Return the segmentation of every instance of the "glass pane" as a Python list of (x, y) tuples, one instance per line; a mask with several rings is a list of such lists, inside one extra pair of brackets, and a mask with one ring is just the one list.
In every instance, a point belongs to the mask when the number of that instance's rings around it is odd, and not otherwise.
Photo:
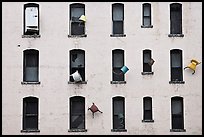
[(123, 110), (124, 108), (123, 104), (123, 100), (114, 100), (114, 115), (123, 114), (124, 114)]
[(27, 102), (26, 105), (26, 114), (38, 114), (38, 106), (37, 102)]
[(146, 26), (150, 26), (151, 24), (151, 22), (150, 17), (144, 17), (144, 20), (143, 25)]
[(144, 12), (144, 16), (150, 16), (150, 6), (148, 5), (144, 5), (144, 10), (143, 8)]
[(113, 5), (113, 20), (116, 21), (122, 21), (123, 19), (123, 5)]
[(38, 121), (37, 116), (26, 116), (25, 119), (25, 127), (23, 128), (28, 129), (38, 129)]
[(72, 104), (71, 108), (72, 106), (72, 113), (83, 114), (84, 114), (84, 102), (77, 101), (73, 101)]
[(38, 56), (36, 52), (36, 54), (34, 53), (29, 53), (25, 55), (26, 65), (26, 67), (37, 67), (38, 65)]
[(144, 118), (146, 120), (152, 120), (152, 111), (150, 110), (145, 110), (144, 113), (145, 113)]
[(181, 54), (177, 53), (175, 53), (171, 54), (172, 67), (181, 67)]
[(83, 115), (72, 115), (71, 118), (71, 129), (84, 129), (85, 128), (85, 124), (84, 119), (85, 119)]
[(25, 18), (26, 29), (32, 29), (30, 28), (37, 29), (38, 23), (38, 8), (36, 7), (27, 7), (25, 10), (25, 15), (26, 13)]
[(152, 107), (151, 103), (152, 103), (150, 99), (148, 98), (146, 98), (144, 104), (145, 102), (145, 110), (151, 110), (152, 108), (150, 107)]
[(113, 54), (113, 67), (115, 67), (122, 68), (124, 64), (124, 62), (123, 64), (124, 60), (123, 53), (120, 53), (116, 52), (114, 53)]
[(81, 15), (85, 15), (84, 8), (71, 8), (71, 17), (72, 21), (78, 21)]
[(147, 52), (145, 53), (144, 54), (144, 63), (149, 63), (151, 58), (150, 54), (151, 53)]
[(24, 78), (26, 79), (24, 79), (25, 81), (36, 82), (38, 81), (38, 67), (26, 67), (25, 70), (25, 74)]
[(182, 114), (182, 104), (181, 100), (172, 100), (172, 114)]
[(71, 54), (71, 66), (74, 67), (78, 68), (85, 67), (84, 58), (85, 60), (85, 55), (82, 53), (75, 53)]
[(85, 26), (83, 22), (72, 22), (71, 25), (71, 35), (81, 35), (85, 34)]

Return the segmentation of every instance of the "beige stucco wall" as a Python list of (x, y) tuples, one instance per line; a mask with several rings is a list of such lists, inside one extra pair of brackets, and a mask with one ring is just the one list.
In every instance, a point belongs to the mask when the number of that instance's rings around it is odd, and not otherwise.
[[(87, 18), (86, 27), (87, 38), (68, 38), (69, 26), (68, 20), (69, 16), (69, 2), (39, 2), (40, 8), (40, 38), (22, 38), (23, 26), (23, 6), (24, 2), (3, 2), (2, 5), (2, 134), (61, 134), (65, 135), (74, 134), (168, 134), (202, 134), (202, 65), (198, 66), (194, 75), (192, 75), (190, 70), (183, 71), (183, 78), (186, 84), (169, 84), (170, 78), (170, 49), (181, 49), (183, 54), (183, 67), (189, 64), (192, 57), (202, 61), (202, 2), (182, 2), (183, 14), (183, 31), (184, 37), (180, 37), (172, 38), (168, 37), (170, 30), (169, 2), (152, 2), (152, 20), (153, 28), (141, 28), (141, 24), (142, 10), (141, 6), (142, 2), (124, 2), (124, 32), (127, 37), (110, 37), (112, 30), (111, 13), (111, 4), (114, 2), (84, 2), (85, 6), (85, 13)], [(22, 125), (22, 104), (23, 98), (28, 96), (34, 96), (39, 98), (39, 133), (21, 133)], [(22, 85), (21, 82), (23, 78), (23, 50), (32, 48), (39, 50), (39, 77), (41, 84), (37, 85)], [(87, 84), (80, 85), (68, 84), (69, 76), (69, 50), (77, 48), (85, 50), (85, 73)], [(68, 132), (69, 126), (69, 98), (77, 95), (85, 97), (85, 126), (88, 132)], [(112, 50), (117, 48), (125, 50), (125, 64), (130, 69), (125, 75), (126, 84), (110, 84), (112, 77), (112, 73), (111, 69), (112, 63)], [(126, 126), (127, 132), (111, 132), (112, 126), (112, 97), (121, 96), (125, 97), (125, 108)], [(187, 132), (170, 132), (171, 126), (171, 117), (170, 102), (172, 96), (181, 96), (184, 100), (184, 127)], [(153, 68), (154, 75), (141, 75), (142, 69), (142, 50), (147, 49), (152, 50), (152, 56), (155, 61)], [(143, 123), (143, 108), (142, 99), (146, 96), (151, 96), (153, 101), (153, 115), (154, 123)], [(91, 112), (87, 110), (92, 104), (93, 101), (103, 113), (96, 113), (93, 120)]]

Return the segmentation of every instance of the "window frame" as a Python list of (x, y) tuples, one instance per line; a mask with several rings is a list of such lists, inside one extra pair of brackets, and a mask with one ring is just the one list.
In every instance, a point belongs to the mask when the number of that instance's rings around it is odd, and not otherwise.
[[(69, 33), (68, 37), (87, 37), (86, 31), (86, 27), (85, 22), (78, 20), (72, 20), (72, 13), (74, 8), (82, 8), (83, 10), (83, 14), (81, 15), (85, 15), (85, 4), (81, 3), (73, 3), (69, 5)], [(79, 26), (77, 27), (81, 26), (79, 27), (83, 27), (82, 30), (83, 32), (80, 34), (74, 34), (72, 33), (74, 28), (73, 29), (74, 25), (75, 24)]]
[[(116, 49), (112, 50), (112, 79), (111, 84), (126, 84), (125, 78), (125, 74), (123, 73), (122, 73), (121, 69), (124, 65), (125, 63), (125, 59), (124, 55), (125, 57), (124, 53), (125, 54), (123, 49)], [(121, 56), (122, 56), (122, 61), (119, 62), (123, 65), (120, 67), (115, 67), (114, 65), (116, 61), (114, 59), (114, 55)]]
[[(40, 84), (39, 77), (39, 51), (35, 49), (27, 49), (23, 51), (23, 82), (22, 80), (21, 84)], [(37, 65), (35, 66), (37, 67), (33, 67), (31, 68), (35, 68), (37, 69), (35, 75), (36, 75), (36, 79), (38, 80), (28, 80), (26, 79), (27, 75), (30, 75), (26, 73), (26, 69), (28, 68), (27, 63), (27, 58), (31, 58), (35, 60)]]
[[(153, 28), (152, 21), (152, 10), (151, 12), (152, 8), (151, 10), (151, 4), (149, 3), (143, 3), (142, 6), (142, 23), (141, 28)], [(149, 14), (149, 16), (145, 16), (144, 11), (146, 5), (146, 8), (148, 8), (150, 16)], [(149, 25), (145, 25), (144, 22), (145, 22), (145, 18), (149, 18), (149, 22), (150, 24)]]
[[(184, 132), (187, 130), (185, 129), (184, 128), (184, 106), (183, 97), (177, 96), (173, 97), (171, 99), (171, 127), (170, 131), (173, 132)], [(178, 102), (182, 104), (180, 104), (181, 106), (180, 110), (181, 108), (181, 114), (173, 114), (173, 106), (174, 108), (173, 103), (175, 101), (180, 101)], [(174, 121), (175, 117), (182, 119), (180, 121), (181, 127), (179, 128), (175, 128)], [(178, 123), (178, 118), (177, 121)]]
[[(124, 4), (122, 3), (113, 3), (112, 6), (112, 34), (109, 36), (114, 37), (126, 37), (126, 35), (124, 33)], [(114, 12), (115, 8), (121, 8), (122, 10), (122, 20), (114, 20)], [(121, 23), (122, 25), (122, 29), (121, 27), (122, 32), (120, 33), (115, 33), (115, 29), (113, 29), (117, 26), (115, 25), (118, 24)]]
[(145, 63), (145, 55), (147, 55), (148, 54), (150, 58), (151, 61), (152, 57), (152, 51), (149, 49), (145, 49), (145, 51), (144, 49), (142, 53), (143, 55), (143, 71), (140, 73), (143, 75), (153, 75), (154, 73), (152, 70), (152, 64), (151, 66), (147, 63)]
[[(148, 97), (144, 97), (143, 100), (143, 118), (142, 122), (154, 122), (153, 117), (153, 112), (152, 108), (153, 110), (152, 105), (152, 98), (147, 96)], [(145, 101), (150, 101), (150, 109), (147, 110), (147, 102)], [(152, 118), (148, 119), (147, 117), (147, 113), (150, 113), (150, 117)]]
[[(69, 128), (68, 132), (87, 132), (86, 125), (85, 106), (85, 97), (79, 96), (72, 96), (74, 97), (70, 97), (69, 101), (70, 105), (69, 105), (70, 107), (69, 112), (70, 110), (70, 114), (69, 116), (70, 120), (69, 124)], [(78, 115), (82, 115), (83, 120), (82, 120), (84, 128), (73, 128), (72, 125), (73, 127), (72, 123), (73, 124), (72, 120), (72, 116), (75, 116), (73, 112), (73, 105), (74, 107), (73, 103), (77, 103), (78, 102), (82, 103), (83, 107), (83, 110), (82, 111), (84, 112), (80, 112), (82, 113)]]
[[(70, 73), (69, 78), (68, 84), (87, 84), (86, 77), (86, 70), (85, 72), (86, 68), (85, 55), (85, 50), (79, 49), (73, 49), (69, 51), (69, 75)], [(82, 67), (73, 67), (72, 64), (72, 58), (73, 54), (82, 54), (83, 58), (84, 56), (83, 61), (79, 61), (81, 62), (85, 65)], [(80, 75), (81, 75), (82, 79), (83, 80), (79, 82), (75, 82), (72, 77), (71, 74), (72, 74), (76, 71), (73, 70), (78, 70)]]
[[(39, 11), (40, 7), (39, 9), (39, 4), (35, 3), (27, 3), (23, 5), (23, 33), (22, 38), (40, 38), (41, 37), (40, 32), (40, 9)], [(30, 33), (26, 34), (26, 8), (30, 8), (28, 7), (34, 7), (38, 9), (38, 24), (37, 29), (38, 29), (37, 33), (31, 34), (33, 33), (29, 34)]]
[[(178, 49), (174, 49), (170, 50), (170, 79), (169, 84), (184, 84), (185, 82), (183, 80), (183, 59), (182, 50)], [(181, 66), (179, 67), (174, 67), (172, 66), (173, 62), (173, 54), (178, 54), (180, 57), (180, 61), (179, 61)], [(179, 75), (174, 73), (176, 72), (180, 73)]]
[[(180, 3), (171, 3), (170, 6), (170, 34), (167, 35), (170, 37), (184, 37), (183, 31), (182, 18), (182, 11), (183, 13), (182, 8), (182, 4)], [(178, 27), (174, 28), (176, 27), (174, 26), (178, 26), (179, 23), (180, 27), (179, 28), (180, 31), (178, 32), (174, 32), (174, 30), (176, 30), (178, 30)], [(172, 15), (177, 14), (176, 18), (177, 17), (175, 20), (175, 16)], [(177, 7), (177, 11), (176, 9)], [(179, 18), (179, 22), (178, 20)], [(176, 24), (177, 24), (177, 25), (174, 25)]]
[[(111, 132), (127, 132), (127, 129), (125, 127), (125, 98), (120, 96), (115, 96), (117, 97), (113, 97), (112, 100), (112, 121), (113, 119), (112, 123), (113, 125), (111, 126), (113, 126), (111, 130)], [(122, 103), (122, 109), (123, 113), (122, 111), (123, 119), (124, 128), (119, 128), (114, 126), (118, 125), (114, 122), (117, 122), (115, 120), (115, 116), (120, 117), (118, 115), (121, 113), (115, 114), (116, 113), (115, 110), (116, 105), (115, 107), (115, 101), (121, 101)]]
[[(23, 109), (22, 124), (22, 128), (21, 132), (40, 132), (39, 127), (39, 99), (36, 97), (28, 96), (30, 97), (27, 97), (23, 98)], [(36, 117), (37, 121), (34, 122), (38, 122), (34, 124), (36, 124), (36, 127), (34, 128), (29, 128), (25, 126), (27, 126), (26, 123), (27, 120), (25, 120), (29, 117)], [(37, 104), (36, 113), (31, 114), (25, 113), (27, 112), (26, 108), (27, 110), (27, 104), (30, 103), (35, 103), (36, 106)]]

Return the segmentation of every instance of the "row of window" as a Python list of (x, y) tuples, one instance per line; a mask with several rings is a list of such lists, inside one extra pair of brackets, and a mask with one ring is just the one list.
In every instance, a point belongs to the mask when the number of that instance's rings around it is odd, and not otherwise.
[[(33, 83), (39, 82), (39, 76), (38, 78), (39, 72), (39, 51), (34, 49), (28, 49), (23, 51), (23, 82), (28, 83)], [(72, 75), (73, 74), (74, 74), (77, 70), (80, 75), (82, 79), (82, 83), (86, 82), (85, 81), (85, 51), (80, 49), (72, 49), (74, 50), (70, 50), (70, 63), (69, 61), (70, 67), (70, 76), (69, 81), (70, 83), (75, 82)], [(171, 50), (170, 51), (171, 80), (171, 83), (184, 83), (183, 79), (182, 54), (182, 50), (178, 49), (173, 49)], [(121, 69), (124, 65), (124, 50), (120, 49), (114, 49), (116, 50), (112, 50), (112, 84), (121, 83), (125, 83), (125, 78), (124, 73), (122, 73)], [(151, 50), (147, 49), (143, 51), (143, 70), (142, 74), (144, 75), (149, 74), (153, 74), (152, 69), (152, 65), (151, 63), (152, 59)]]
[[(28, 4), (24, 4), (24, 28), (23, 37), (26, 37), (26, 35), (30, 36), (35, 35), (33, 36), (39, 35), (40, 26), (39, 23), (40, 23), (39, 18), (39, 4), (33, 3), (26, 3)], [(81, 16), (85, 15), (85, 4), (77, 3), (73, 3), (75, 4), (70, 4), (69, 8), (70, 10), (69, 20), (70, 22), (70, 29), (69, 36), (86, 36), (85, 31), (85, 20), (80, 20)], [(124, 4), (120, 3), (116, 3), (112, 4), (112, 32), (111, 36), (125, 36), (124, 31)], [(183, 36), (182, 31), (182, 4), (178, 3), (174, 3), (170, 4), (170, 32), (169, 36)], [(146, 3), (142, 4), (142, 16), (143, 14), (142, 23), (143, 23), (141, 27), (144, 28), (152, 28), (151, 13), (151, 4), (149, 3)]]
[[(69, 122), (70, 130), (68, 131), (87, 131), (85, 127), (85, 98), (80, 96), (75, 96), (70, 98), (70, 102), (69, 107), (70, 115), (69, 119), (70, 123)], [(26, 97), (24, 98), (23, 99), (23, 128), (22, 132), (38, 131), (39, 133), (38, 122), (39, 111), (38, 104), (39, 106), (38, 99), (39, 98), (33, 97)], [(125, 98), (120, 96), (118, 96), (112, 98), (112, 115), (113, 129), (110, 131), (119, 131), (124, 132), (122, 131), (127, 131), (125, 127)], [(171, 124), (172, 128), (171, 131), (185, 131), (184, 127), (184, 123), (183, 102), (183, 98), (178, 96), (171, 98)], [(152, 98), (150, 97), (144, 97), (143, 100), (143, 118), (142, 122), (154, 122), (152, 115), (153, 111), (152, 110)]]

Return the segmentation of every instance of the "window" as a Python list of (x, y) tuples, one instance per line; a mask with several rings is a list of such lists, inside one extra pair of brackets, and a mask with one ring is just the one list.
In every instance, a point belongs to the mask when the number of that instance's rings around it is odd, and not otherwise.
[(185, 131), (184, 127), (184, 123), (183, 110), (183, 98), (181, 97), (172, 97), (171, 100), (171, 109), (172, 117), (171, 115), (172, 121), (172, 127), (171, 131)]
[(85, 128), (85, 99), (84, 97), (76, 96), (75, 97), (71, 97), (70, 100), (70, 115), (71, 113), (70, 118), (70, 130), (68, 131), (86, 131)]
[(152, 65), (154, 62), (151, 56), (151, 50), (143, 50), (143, 70), (142, 75), (151, 74), (153, 74), (152, 69)]
[(183, 37), (182, 30), (182, 4), (177, 3), (173, 3), (171, 4), (170, 5), (170, 35), (168, 36), (179, 36)]
[(23, 55), (24, 53), (23, 70), (23, 82), (34, 83), (37, 83), (35, 82), (39, 83), (38, 73), (39, 69), (39, 52), (38, 50), (30, 49), (28, 50), (24, 50)]
[(82, 16), (80, 15), (85, 15), (85, 6), (84, 4), (76, 3), (74, 4), (70, 4), (70, 30), (71, 36), (86, 36), (85, 33), (85, 22), (78, 19)]
[(169, 83), (184, 83), (183, 80), (183, 76), (182, 61), (182, 50), (176, 49), (174, 49), (170, 51), (170, 54), (171, 58), (170, 56), (171, 64), (171, 82)]
[(32, 37), (40, 37), (39, 34), (39, 4), (31, 3), (27, 3), (29, 4), (24, 4), (24, 28), (23, 37), (27, 37), (26, 35), (30, 36), (30, 37), (34, 36)]
[(143, 122), (153, 122), (152, 115), (152, 98), (150, 97), (144, 97), (143, 100), (143, 110), (144, 108), (143, 117)]
[(124, 33), (124, 4), (116, 3), (114, 4), (112, 4), (112, 16), (113, 28), (113, 32), (111, 33), (114, 33), (110, 36), (125, 36)]
[(38, 127), (38, 98), (34, 97), (27, 97), (23, 99), (23, 128), (22, 132), (26, 131), (33, 132), (31, 131), (35, 132), (39, 132)]
[(142, 28), (152, 28), (153, 26), (151, 24), (151, 4), (147, 3), (144, 3), (143, 6), (143, 20), (142, 24), (143, 22)]
[(124, 51), (120, 49), (114, 49), (116, 50), (112, 50), (112, 73), (113, 81), (124, 81), (124, 73), (122, 73), (121, 69), (124, 65)]
[[(82, 78), (82, 81), (85, 81), (85, 51), (80, 49), (73, 49), (75, 50), (70, 50), (70, 75), (76, 72), (77, 70), (78, 72)], [(74, 80), (72, 76), (70, 76), (70, 82), (74, 82)]]
[(125, 126), (125, 108), (124, 97), (113, 97), (112, 102), (113, 100), (113, 130), (111, 131), (126, 131)]

